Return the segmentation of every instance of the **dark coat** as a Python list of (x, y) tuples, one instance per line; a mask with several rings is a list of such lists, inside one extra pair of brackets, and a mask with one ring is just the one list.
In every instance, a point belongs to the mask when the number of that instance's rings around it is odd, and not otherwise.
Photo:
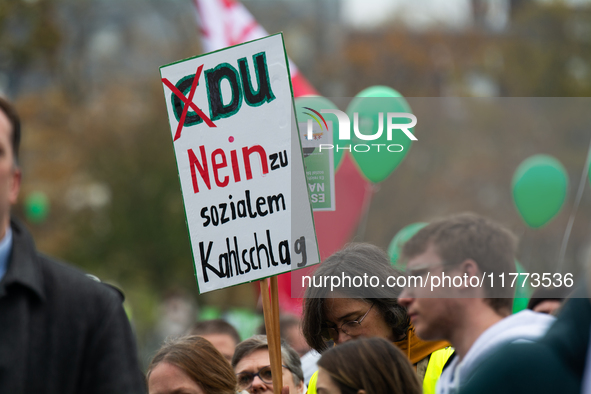
[(129, 322), (123, 309), (121, 295), (107, 285), (95, 281), (73, 268), (41, 255), (36, 250), (32, 237), (21, 224), (12, 220), (13, 242), (12, 252), (6, 274), (0, 283), (0, 393), (14, 394), (27, 393), (85, 393), (145, 393), (144, 381), (138, 364), (136, 347)]

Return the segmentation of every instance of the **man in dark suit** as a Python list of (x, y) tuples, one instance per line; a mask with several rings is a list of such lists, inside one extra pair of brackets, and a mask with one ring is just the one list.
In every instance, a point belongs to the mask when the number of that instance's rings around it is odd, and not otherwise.
[(135, 343), (128, 320), (122, 306), (122, 295), (109, 286), (91, 279), (77, 270), (38, 253), (32, 238), (23, 225), (11, 218), (10, 209), (17, 199), (21, 180), (21, 173), (18, 167), (18, 151), (20, 139), (20, 120), (15, 110), (9, 102), (0, 97), (0, 393), (26, 393), (145, 393), (143, 377), (139, 368)]

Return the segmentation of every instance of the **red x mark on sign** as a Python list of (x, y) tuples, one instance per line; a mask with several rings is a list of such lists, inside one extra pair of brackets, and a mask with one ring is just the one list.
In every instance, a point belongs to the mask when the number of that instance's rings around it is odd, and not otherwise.
[(179, 121), (173, 142), (180, 138), (182, 128), (183, 128), (187, 112), (190, 107), (195, 111), (200, 118), (204, 120), (206, 124), (210, 127), (217, 127), (203, 112), (200, 108), (199, 108), (192, 102), (200, 76), (202, 71), (203, 65), (200, 65), (197, 70), (194, 78), (192, 84), (189, 94), (188, 98), (184, 96), (182, 92), (181, 92), (166, 78), (162, 78), (162, 82), (182, 101), (185, 103), (182, 114)]

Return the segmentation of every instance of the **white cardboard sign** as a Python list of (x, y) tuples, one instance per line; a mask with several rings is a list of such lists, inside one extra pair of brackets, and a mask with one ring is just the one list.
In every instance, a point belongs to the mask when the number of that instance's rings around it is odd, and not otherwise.
[(312, 265), (320, 262), (295, 117), (290, 79), (282, 35), (277, 34), (268, 37), (164, 66), (160, 68), (176, 158), (198, 284), (201, 293), (256, 280)]

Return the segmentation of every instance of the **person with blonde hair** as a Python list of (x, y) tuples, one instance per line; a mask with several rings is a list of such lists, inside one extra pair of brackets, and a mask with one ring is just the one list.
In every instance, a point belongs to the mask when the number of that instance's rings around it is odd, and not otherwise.
[(233, 369), (221, 353), (208, 341), (202, 337), (193, 335), (182, 337), (168, 341), (163, 345), (151, 362), (148, 368), (147, 377), (148, 390), (149, 394), (169, 394), (181, 392), (185, 394), (236, 394), (236, 379)]

